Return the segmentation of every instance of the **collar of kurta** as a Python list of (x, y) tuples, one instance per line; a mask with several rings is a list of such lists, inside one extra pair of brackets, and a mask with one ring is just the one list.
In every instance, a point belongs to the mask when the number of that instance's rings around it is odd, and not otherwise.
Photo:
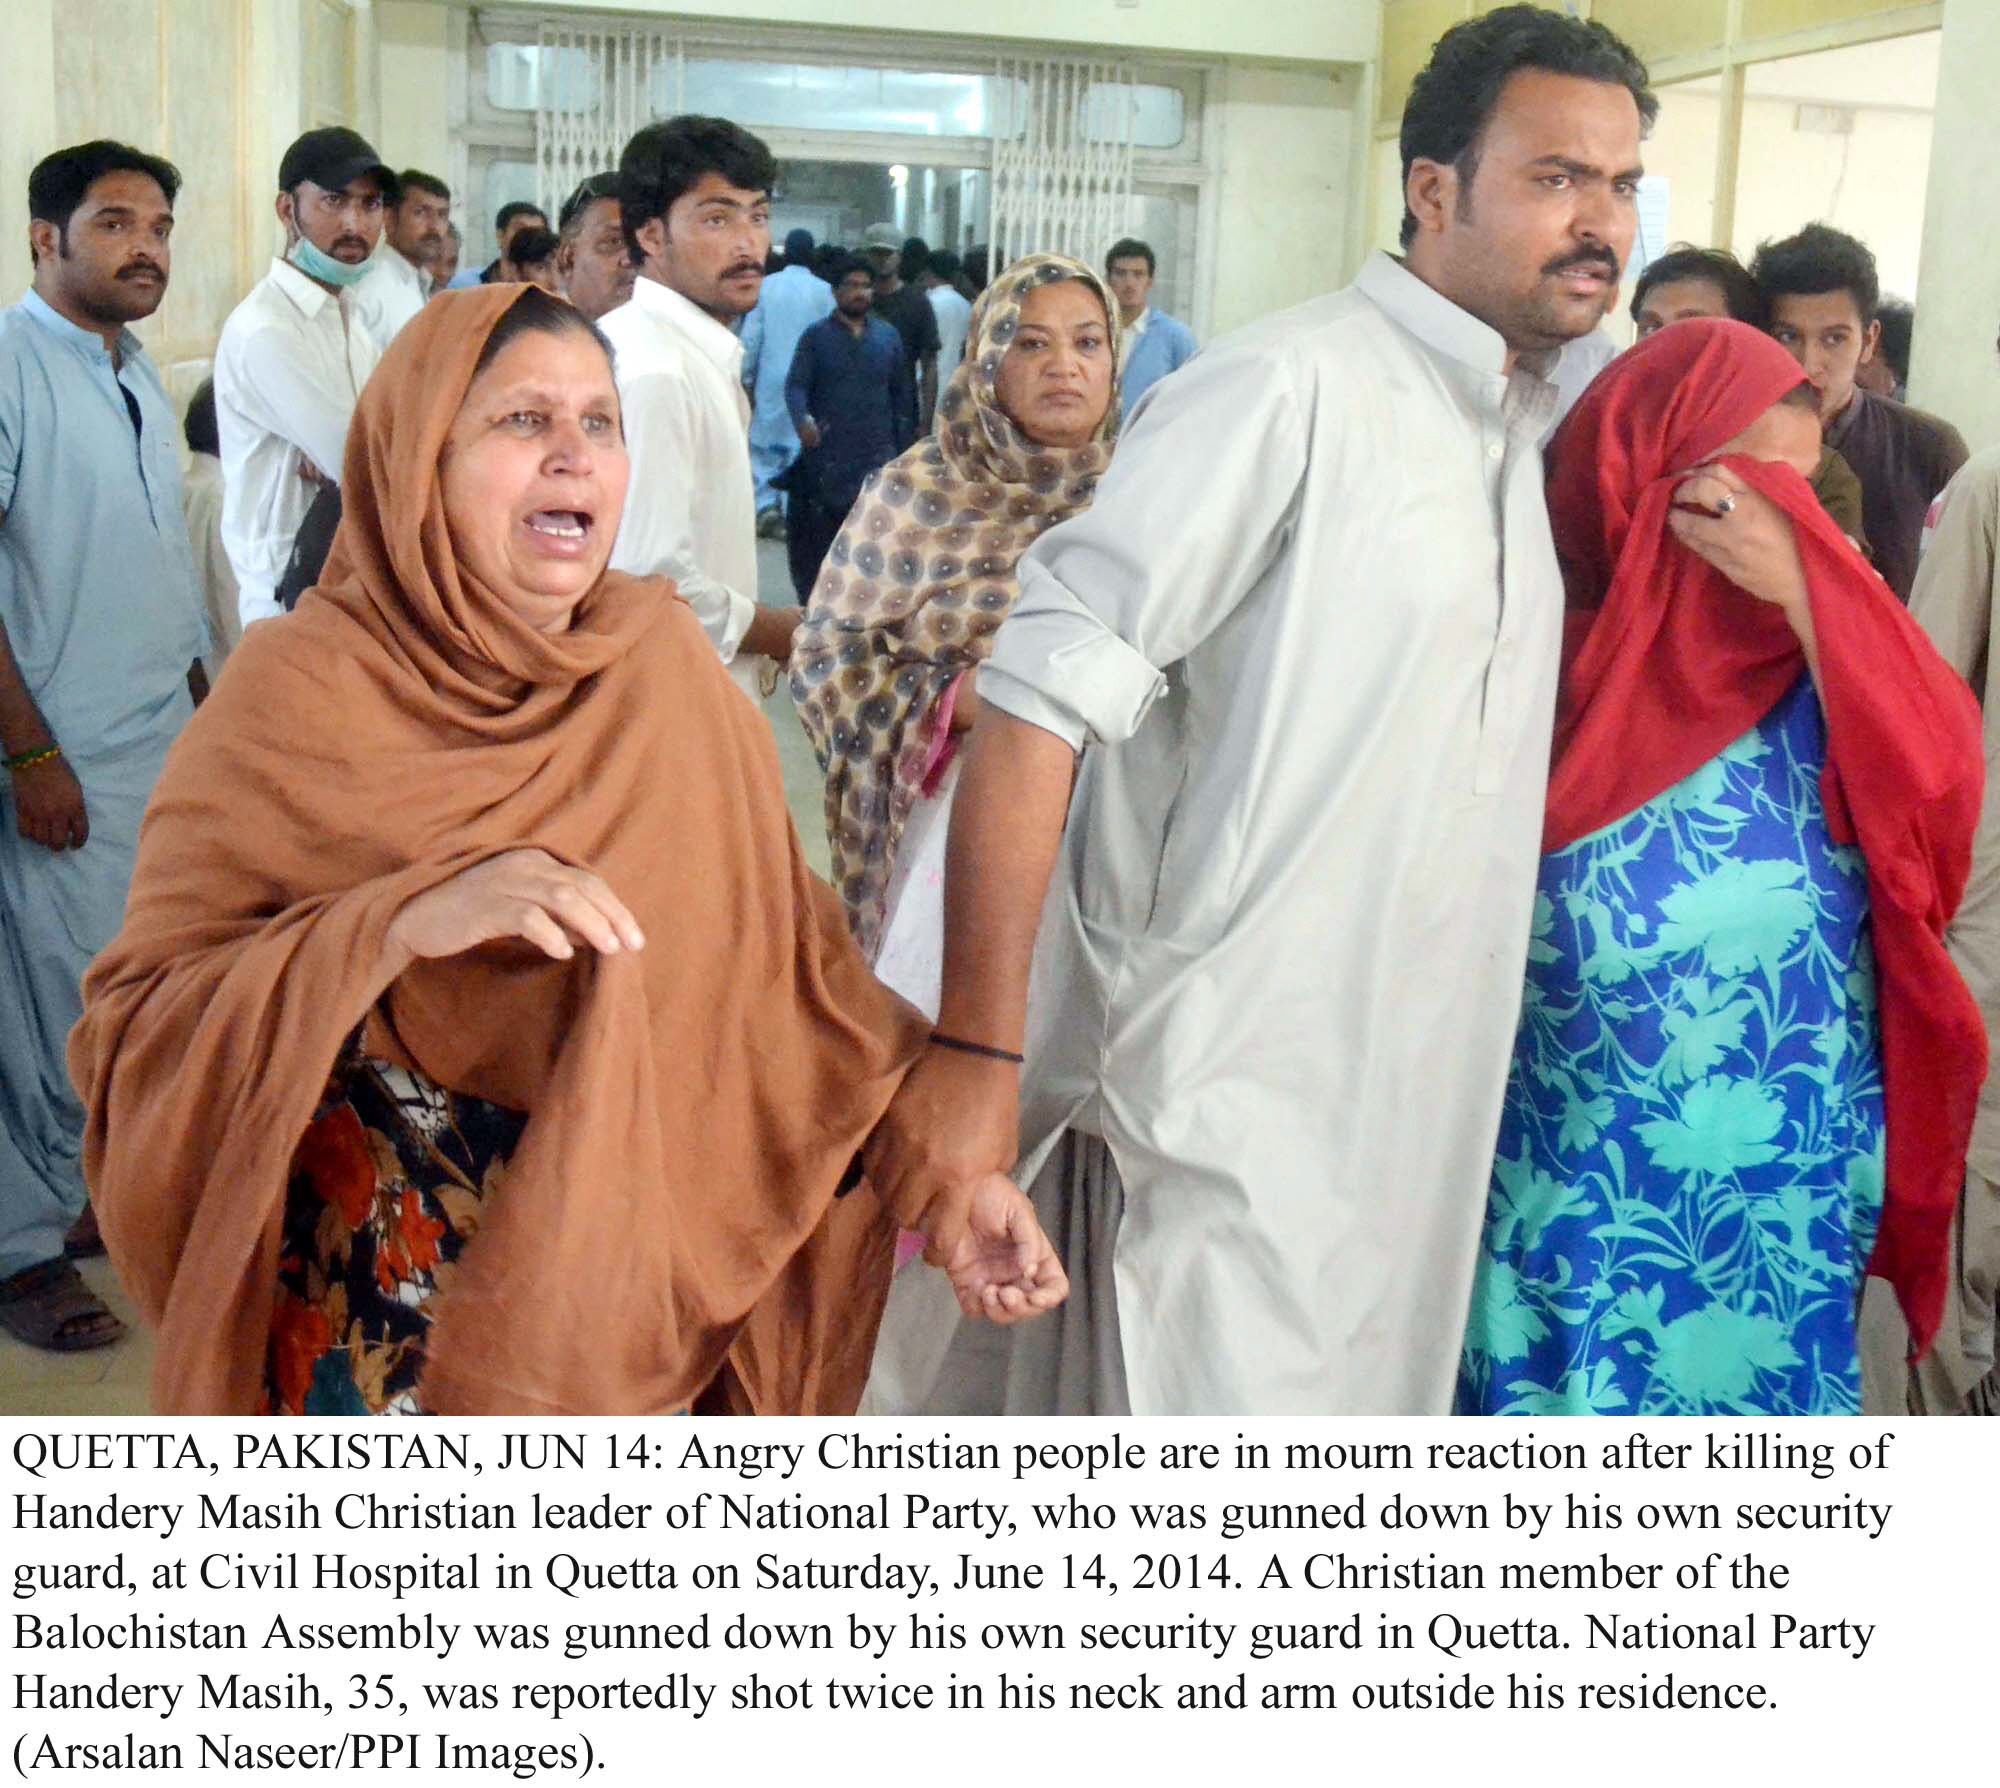
[[(31, 288), (22, 298), (22, 307), (41, 327), (94, 361), (111, 361), (114, 356), (101, 335), (78, 325), (61, 315)], [(128, 328), (119, 334), (117, 360), (121, 364), (129, 362), (144, 353), (141, 344)]]
[(338, 303), (337, 296), (306, 275), (281, 256), (273, 259), (270, 278), (276, 287), (307, 317), (315, 317), (327, 303)]
[(427, 297), (433, 283), (427, 271), (405, 256), (390, 243), (385, 234), (377, 257), (384, 265), (377, 273), (388, 272), (405, 278)]
[[(1506, 377), (1507, 345), (1499, 333), (1413, 274), (1400, 259), (1380, 250), (1366, 261), (1355, 282), (1367, 297), (1431, 351), (1486, 377)], [(1516, 367), (1545, 382), (1557, 356), (1553, 353), (1516, 355)]]
[(732, 379), (739, 377), (743, 348), (739, 335), (673, 289), (643, 274), (635, 284), (632, 302), (657, 323), (679, 336)]

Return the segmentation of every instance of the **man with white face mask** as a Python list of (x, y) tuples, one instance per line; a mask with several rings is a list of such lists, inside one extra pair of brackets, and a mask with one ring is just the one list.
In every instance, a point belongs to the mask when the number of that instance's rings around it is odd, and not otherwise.
[(221, 333), (214, 365), (216, 407), (225, 483), (222, 539), (238, 584), (240, 617), (246, 626), (282, 612), (275, 593), (303, 518), (321, 484), (339, 482), (349, 417), (381, 350), (377, 340), (353, 309), (353, 287), (375, 267), (371, 258), (383, 230), (384, 206), (398, 197), (396, 177), (364, 139), (351, 129), (331, 127), (307, 132), (288, 149), (281, 163), (276, 213), (286, 232), (286, 252), (234, 310)]

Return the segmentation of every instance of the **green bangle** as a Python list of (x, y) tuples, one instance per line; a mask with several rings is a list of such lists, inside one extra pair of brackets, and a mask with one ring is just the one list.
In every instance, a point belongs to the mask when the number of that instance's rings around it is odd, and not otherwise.
[(5, 758), (5, 768), (10, 771), (23, 769), (63, 757), (60, 745), (51, 744)]

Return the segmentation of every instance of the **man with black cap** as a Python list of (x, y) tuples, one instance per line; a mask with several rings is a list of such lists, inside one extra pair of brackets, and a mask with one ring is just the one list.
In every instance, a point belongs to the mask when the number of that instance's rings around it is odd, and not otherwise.
[(866, 231), (861, 249), (875, 276), (873, 314), (894, 325), (902, 338), (906, 353), (905, 379), (915, 411), (920, 435), (928, 432), (934, 414), (939, 384), (940, 337), (937, 319), (926, 293), (902, 279), (903, 241), (892, 224), (878, 223)]
[(239, 589), (239, 610), (245, 626), (282, 612), (275, 592), (318, 485), (339, 482), (349, 417), (382, 349), (353, 307), (353, 287), (370, 273), (387, 206), (398, 198), (397, 178), (360, 134), (343, 127), (308, 131), (287, 150), (281, 162), (276, 213), (286, 232), (287, 250), (231, 314), (220, 335), (214, 365), (215, 398), (225, 481), (223, 539)]
[(798, 342), (806, 330), (834, 310), (832, 287), (812, 270), (816, 244), (810, 231), (794, 228), (785, 238), (782, 270), (765, 278), (756, 308), (746, 317), (743, 329), (743, 381), (752, 396), (753, 412), (749, 438), (760, 534), (771, 537), (782, 531), (784, 512), (782, 494), (775, 483), (799, 456), (800, 442), (785, 400), (785, 386)]

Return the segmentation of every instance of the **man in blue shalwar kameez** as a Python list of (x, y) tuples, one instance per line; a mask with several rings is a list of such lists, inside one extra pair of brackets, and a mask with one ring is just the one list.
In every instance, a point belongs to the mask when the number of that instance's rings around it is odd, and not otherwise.
[(835, 269), (836, 310), (801, 335), (785, 387), (787, 405), (805, 451), (785, 482), (794, 499), (789, 519), (787, 539), (789, 569), (801, 604), (808, 601), (822, 563), (868, 477), (908, 447), (916, 438), (915, 392), (900, 332), (871, 313), (874, 297), (873, 272), (858, 259)]
[(117, 143), (93, 142), (48, 156), (29, 177), (33, 289), (0, 315), (0, 754), (7, 762), (0, 784), (0, 1325), (30, 1345), (70, 1352), (118, 1340), (123, 1327), (83, 1283), (66, 1251), (66, 1235), (86, 1204), (80, 1159), (84, 1114), (66, 1073), (65, 1039), (81, 1012), (80, 984), (91, 960), (121, 926), (142, 816), (169, 746), (192, 711), (192, 665), (205, 646), (202, 595), (183, 516), (176, 417), (156, 370), (126, 325), (156, 311), (167, 287), (177, 173), (168, 163)]
[(810, 270), (816, 246), (810, 232), (797, 228), (785, 237), (784, 268), (764, 281), (757, 306), (745, 320), (743, 331), (743, 377), (753, 399), (750, 445), (760, 529), (772, 531), (783, 512), (783, 494), (775, 483), (797, 458), (801, 445), (785, 400), (785, 385), (798, 341), (808, 327), (827, 316), (835, 306), (831, 287)]

